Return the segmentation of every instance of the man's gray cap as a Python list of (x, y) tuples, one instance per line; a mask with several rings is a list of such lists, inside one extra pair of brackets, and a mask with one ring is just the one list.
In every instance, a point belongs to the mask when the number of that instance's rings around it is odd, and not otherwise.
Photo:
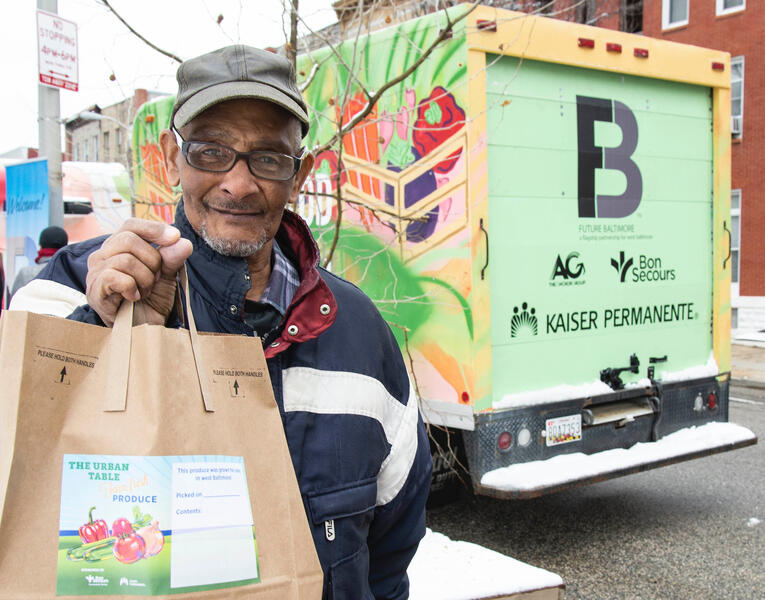
[(177, 70), (178, 91), (171, 118), (172, 123), (176, 129), (180, 129), (209, 107), (228, 100), (250, 98), (268, 101), (277, 104), (296, 116), (301, 123), (303, 137), (307, 133), (309, 125), (306, 106), (297, 86), (293, 66), (287, 59), (271, 52), (243, 45), (235, 45), (222, 48), (201, 56), (183, 62)]

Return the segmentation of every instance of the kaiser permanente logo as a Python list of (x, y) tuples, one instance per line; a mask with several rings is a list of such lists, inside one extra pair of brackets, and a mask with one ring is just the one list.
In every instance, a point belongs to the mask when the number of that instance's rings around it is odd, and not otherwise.
[(642, 254), (638, 256), (637, 263), (633, 257), (627, 257), (625, 251), (620, 251), (618, 258), (611, 258), (610, 263), (618, 274), (619, 280), (622, 284), (628, 281), (635, 283), (673, 281), (676, 279), (676, 270), (672, 268), (665, 268), (661, 257), (651, 257)]
[(538, 333), (538, 320), (535, 314), (536, 312), (535, 308), (530, 308), (528, 302), (523, 302), (519, 310), (518, 306), (514, 306), (510, 324), (511, 338), (536, 336)]
[[(639, 168), (632, 158), (638, 143), (638, 127), (636, 117), (629, 107), (618, 101), (577, 95), (578, 176), (578, 213), (580, 218), (624, 218), (635, 212), (641, 202), (643, 187), (642, 176)], [(596, 194), (595, 183), (596, 170), (600, 169), (620, 171), (626, 179), (626, 186), (623, 193), (616, 195)], [(603, 147), (595, 144), (595, 125), (597, 121), (616, 124), (621, 130), (622, 140), (620, 145), (615, 147)]]
[(637, 305), (617, 305), (605, 308), (594, 309), (582, 308), (562, 312), (554, 311), (540, 313), (527, 302), (513, 308), (513, 313), (510, 319), (510, 336), (519, 340), (532, 338), (543, 335), (563, 334), (596, 330), (605, 330), (648, 326), (660, 323), (697, 320), (699, 316), (692, 301)]

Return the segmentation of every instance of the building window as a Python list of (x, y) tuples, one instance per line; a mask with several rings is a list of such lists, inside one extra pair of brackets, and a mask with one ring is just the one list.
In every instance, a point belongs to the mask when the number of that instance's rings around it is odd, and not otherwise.
[(746, 0), (716, 0), (716, 13), (718, 16), (741, 11), (745, 10)]
[(620, 14), (620, 30), (629, 33), (639, 33), (642, 31), (643, 19), (643, 4), (642, 0), (624, 0), (621, 5)]
[(80, 150), (79, 144), (74, 144), (73, 151), (73, 160), (75, 161), (79, 161), (80, 159), (79, 155), (80, 155), (79, 149)]
[(663, 29), (672, 28), (688, 24), (689, 20), (689, 0), (663, 0), (662, 21), (662, 25)]
[(93, 161), (97, 162), (99, 159), (99, 137), (100, 136), (96, 135), (92, 137), (93, 143)]
[(88, 151), (89, 145), (86, 139), (83, 143), (84, 152), (82, 153), (83, 161), (88, 163), (89, 159), (89, 149)]
[(110, 158), (109, 132), (105, 131), (103, 134), (103, 158), (105, 162), (109, 162)]
[(116, 131), (117, 150), (119, 154), (120, 153), (122, 152), (123, 139), (122, 135), (122, 131), (119, 127)]
[(741, 137), (743, 132), (743, 113), (744, 91), (744, 56), (731, 57), (731, 130), (733, 137)]
[(741, 189), (731, 190), (731, 270), (731, 283), (739, 283), (740, 237), (741, 198)]

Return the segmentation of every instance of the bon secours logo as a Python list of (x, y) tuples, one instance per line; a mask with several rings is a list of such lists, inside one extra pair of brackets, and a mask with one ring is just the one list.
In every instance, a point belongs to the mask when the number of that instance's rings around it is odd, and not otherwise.
[(619, 256), (610, 260), (610, 264), (617, 271), (621, 284), (630, 281), (634, 283), (649, 282), (674, 281), (676, 278), (676, 270), (673, 268), (666, 268), (661, 257), (652, 257), (640, 254), (637, 259), (637, 264), (633, 257), (628, 257), (624, 251), (620, 251)]
[[(510, 338), (530, 338), (542, 334), (556, 334), (603, 329), (615, 329), (624, 327), (647, 326), (661, 323), (698, 320), (699, 316), (692, 301), (626, 306), (616, 306), (600, 309), (584, 309), (562, 312), (552, 311), (543, 314), (526, 302), (514, 307), (510, 319)], [(539, 319), (543, 319), (543, 325), (540, 332)]]
[(564, 260), (560, 254), (558, 254), (554, 264), (552, 275), (551, 274), (549, 285), (553, 287), (579, 285), (584, 284), (585, 280), (581, 277), (585, 272), (585, 267), (584, 263), (580, 261), (580, 254), (575, 251), (569, 253)]

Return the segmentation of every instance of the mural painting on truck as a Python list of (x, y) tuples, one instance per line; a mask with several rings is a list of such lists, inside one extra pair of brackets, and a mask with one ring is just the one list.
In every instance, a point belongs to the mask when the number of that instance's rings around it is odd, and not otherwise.
[[(466, 111), (468, 89), (464, 22), (458, 22), (451, 40), (439, 46), (412, 74), (386, 91), (366, 118), (342, 139), (342, 148), (332, 147), (317, 156), (315, 171), (296, 209), (308, 221), (325, 257), (331, 253), (331, 270), (359, 285), (371, 297), (390, 324), (415, 375), (421, 398), (469, 404), (473, 401), (477, 374), (474, 370), (473, 345), (480, 323), (470, 305), (472, 261), (468, 217)], [(448, 22), (443, 14), (435, 14), (383, 30), (340, 45), (336, 57), (328, 47), (298, 58), (298, 81), (310, 82), (304, 92), (312, 120), (307, 147), (320, 147), (365, 107), (366, 100), (357, 81), (368, 90), (377, 90), (411, 66), (419, 56), (418, 48), (428, 48)], [(333, 249), (337, 223), (336, 195), (339, 184), (343, 200), (338, 241)], [(451, 16), (465, 13), (461, 6)], [(352, 78), (347, 67), (356, 65)]]
[(137, 217), (173, 223), (174, 207), (177, 201), (177, 195), (168, 182), (159, 145), (159, 133), (169, 127), (170, 117), (175, 96), (163, 96), (143, 104), (139, 109), (134, 120), (131, 146), (133, 170), (135, 214)]

